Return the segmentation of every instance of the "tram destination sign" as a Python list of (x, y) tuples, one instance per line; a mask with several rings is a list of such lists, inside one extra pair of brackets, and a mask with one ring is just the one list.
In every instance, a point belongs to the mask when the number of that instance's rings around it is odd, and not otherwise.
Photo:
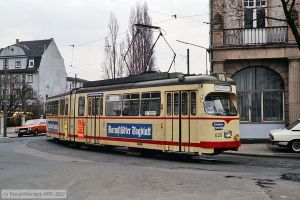
[(107, 126), (107, 136), (112, 137), (132, 138), (137, 139), (152, 139), (152, 124), (138, 124), (118, 123), (108, 123)]

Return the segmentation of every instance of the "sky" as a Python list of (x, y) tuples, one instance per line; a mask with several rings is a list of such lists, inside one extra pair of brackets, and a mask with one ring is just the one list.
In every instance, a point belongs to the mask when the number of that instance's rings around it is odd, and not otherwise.
[[(196, 74), (205, 73), (205, 57), (206, 53), (205, 49), (184, 44), (176, 41), (179, 40), (209, 48), (209, 25), (204, 22), (209, 22), (209, 4), (208, 0), (146, 0), (142, 1), (130, 0), (0, 0), (1, 15), (0, 22), (1, 27), (0, 36), (0, 48), (15, 44), (16, 38), (21, 41), (36, 40), (54, 38), (55, 41), (64, 60), (68, 76), (75, 76), (89, 80), (98, 80), (102, 78), (102, 72), (101, 63), (104, 59), (104, 39), (108, 33), (108, 24), (110, 13), (115, 15), (119, 24), (119, 41), (125, 38), (128, 27), (130, 13), (132, 8), (138, 3), (147, 3), (149, 10), (149, 14), (152, 20), (153, 25), (160, 26), (165, 37), (176, 53), (175, 65), (172, 66), (170, 71), (182, 72), (187, 73), (186, 52), (188, 47), (190, 50), (190, 72)], [(171, 51), (161, 38), (155, 48), (156, 68), (162, 71), (167, 71), (172, 60), (173, 55)], [(157, 33), (154, 33), (154, 37), (157, 38)], [(177, 18), (172, 17), (176, 14)]]

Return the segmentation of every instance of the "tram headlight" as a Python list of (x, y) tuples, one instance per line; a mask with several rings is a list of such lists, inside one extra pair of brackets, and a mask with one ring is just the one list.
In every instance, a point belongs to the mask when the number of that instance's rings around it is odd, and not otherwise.
[(232, 131), (228, 130), (226, 131), (224, 131), (224, 137), (227, 138), (231, 138), (232, 136)]

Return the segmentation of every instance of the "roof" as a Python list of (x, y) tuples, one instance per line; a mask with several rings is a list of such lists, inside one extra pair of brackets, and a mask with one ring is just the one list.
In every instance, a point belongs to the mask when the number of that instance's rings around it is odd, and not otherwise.
[(42, 56), (44, 52), (47, 48), (53, 39), (52, 38), (50, 39), (41, 40), (25, 41), (20, 41), (19, 43), (15, 44), (20, 47), (24, 51), (27, 56), (34, 57), (38, 57)]
[[(76, 82), (86, 82), (89, 81), (84, 79), (78, 78), (76, 78)], [(67, 77), (67, 81), (75, 81), (75, 78), (73, 77)]]
[(97, 81), (89, 81), (83, 84), (83, 87), (95, 87), (100, 86), (117, 85), (129, 83), (133, 83), (149, 81), (160, 80), (166, 79), (177, 78), (181, 75), (184, 75), (181, 73), (176, 73), (178, 72), (173, 73), (163, 72), (146, 72), (146, 73), (139, 75), (132, 75), (128, 77), (112, 79), (101, 80)]
[[(216, 77), (212, 75), (185, 75), (178, 73), (159, 73), (161, 74), (156, 74), (156, 78), (152, 77), (145, 77), (144, 75), (140, 75), (145, 79), (132, 79), (135, 81), (131, 81), (132, 77), (124, 78), (124, 80), (128, 80), (121, 83), (113, 82), (116, 81), (111, 79), (106, 81), (112, 81), (110, 82), (104, 82), (108, 84), (101, 84), (89, 85), (89, 82), (84, 83), (83, 87), (78, 89), (78, 92), (86, 92), (101, 91), (118, 90), (123, 89), (123, 90), (135, 88), (156, 87), (175, 85), (199, 84), (209, 84), (232, 85), (237, 85), (233, 80), (229, 78), (225, 81), (221, 81)], [(139, 75), (135, 78), (141, 77)], [(166, 78), (164, 77), (169, 76)]]

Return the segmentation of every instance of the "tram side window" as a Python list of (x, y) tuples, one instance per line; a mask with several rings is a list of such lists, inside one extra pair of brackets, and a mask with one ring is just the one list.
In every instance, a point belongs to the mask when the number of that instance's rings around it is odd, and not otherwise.
[(83, 97), (79, 97), (78, 102), (78, 116), (84, 116), (85, 110), (85, 97), (81, 96)]
[(66, 99), (65, 104), (65, 115), (68, 115), (68, 111), (69, 107), (68, 99)]
[(173, 94), (169, 93), (167, 95), (167, 115), (170, 116), (172, 115), (172, 95)]
[(141, 115), (144, 116), (159, 116), (160, 114), (161, 100), (161, 96), (159, 92), (151, 92), (147, 93), (142, 93), (141, 108)]
[(58, 114), (58, 107), (59, 101), (51, 101), (53, 102), (48, 102), (47, 105), (47, 115), (50, 116), (57, 116)]
[(179, 113), (179, 93), (174, 93), (174, 115), (178, 115)]
[(94, 107), (95, 113), (93, 113), (97, 116), (99, 116), (99, 107), (100, 99), (97, 97), (95, 100), (95, 109)]
[(139, 116), (140, 98), (140, 94), (136, 93), (137, 94), (124, 94), (123, 97), (123, 106), (122, 115), (125, 116)]
[(59, 104), (60, 108), (60, 111), (59, 115), (64, 115), (65, 103), (65, 99), (61, 99), (60, 102), (60, 106)]
[(117, 95), (113, 94), (115, 95), (107, 95), (106, 98), (106, 107), (105, 112), (106, 116), (119, 116), (121, 115), (122, 105), (122, 97), (121, 95)]
[(103, 98), (101, 96), (100, 101), (100, 114), (102, 117), (103, 113)]
[(54, 104), (54, 115), (58, 116), (59, 102), (60, 101), (55, 101)]
[(92, 98), (88, 98), (88, 115), (90, 116), (92, 112)]
[(188, 93), (187, 92), (183, 92), (182, 95), (182, 115), (188, 115)]
[(197, 109), (196, 105), (196, 101), (197, 103), (196, 98), (196, 92), (191, 92), (191, 99), (190, 97), (191, 101), (190, 100), (191, 104), (191, 115), (196, 115), (196, 107)]
[(53, 102), (47, 102), (46, 108), (46, 112), (47, 116), (51, 116), (52, 114), (51, 110), (52, 108), (52, 104), (51, 103)]

